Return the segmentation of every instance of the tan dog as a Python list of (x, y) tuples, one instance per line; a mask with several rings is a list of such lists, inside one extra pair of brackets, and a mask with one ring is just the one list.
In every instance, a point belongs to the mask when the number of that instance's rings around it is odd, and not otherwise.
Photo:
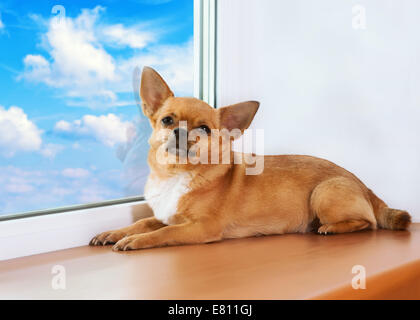
[[(350, 172), (326, 160), (308, 156), (285, 155), (264, 157), (264, 172), (259, 175), (247, 175), (246, 170), (249, 165), (232, 163), (236, 155), (230, 149), (231, 139), (224, 140), (212, 130), (225, 128), (229, 130), (237, 128), (242, 131), (248, 128), (259, 107), (258, 102), (247, 102), (219, 109), (214, 109), (202, 101), (192, 98), (176, 98), (163, 79), (152, 68), (144, 68), (140, 92), (144, 114), (148, 117), (153, 128), (148, 159), (151, 172), (146, 185), (145, 196), (154, 212), (154, 217), (142, 219), (130, 226), (118, 230), (105, 232), (92, 239), (91, 245), (115, 244), (113, 250), (129, 250), (174, 245), (206, 243), (231, 238), (238, 238), (263, 235), (317, 231), (321, 234), (343, 233), (378, 227), (395, 230), (403, 230), (409, 226), (411, 219), (407, 212), (390, 208)], [(196, 143), (189, 141), (186, 149), (173, 141), (173, 136), (180, 137), (180, 120), (186, 121), (188, 136), (197, 128), (224, 151), (229, 146), (231, 164), (193, 164), (187, 157), (188, 151), (199, 144), (202, 138)], [(175, 154), (180, 163), (169, 164), (158, 161), (161, 150), (164, 155)], [(204, 154), (203, 148), (194, 154)]]

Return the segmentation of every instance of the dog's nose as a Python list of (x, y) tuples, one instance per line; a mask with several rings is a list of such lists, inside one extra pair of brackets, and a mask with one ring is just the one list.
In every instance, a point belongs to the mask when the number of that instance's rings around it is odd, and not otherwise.
[(187, 137), (188, 133), (187, 130), (186, 130), (182, 128), (175, 128), (173, 131), (174, 134), (177, 139), (181, 137)]
[(179, 132), (180, 128), (177, 128), (173, 130), (174, 134), (178, 139), (179, 136)]

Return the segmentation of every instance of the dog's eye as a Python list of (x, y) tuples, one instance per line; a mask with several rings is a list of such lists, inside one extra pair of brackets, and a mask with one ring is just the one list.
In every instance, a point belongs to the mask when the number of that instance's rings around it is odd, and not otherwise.
[(172, 122), (174, 122), (172, 117), (168, 116), (166, 117), (161, 120), (162, 124), (166, 125), (164, 126), (168, 126), (170, 125), (174, 123)]
[(211, 131), (209, 127), (205, 125), (203, 125), (198, 128), (202, 130), (207, 134), (209, 134)]

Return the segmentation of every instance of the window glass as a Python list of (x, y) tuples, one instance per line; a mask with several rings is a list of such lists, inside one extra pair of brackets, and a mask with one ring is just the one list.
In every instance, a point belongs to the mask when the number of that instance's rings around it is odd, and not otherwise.
[(147, 141), (151, 130), (149, 124), (140, 111), (138, 94), (139, 76), (143, 65), (152, 66), (163, 75), (177, 95), (193, 95), (193, 0), (178, 0), (86, 1), (70, 0), (57, 3), (49, 1), (1, 1), (0, 7), (0, 215), (89, 203), (141, 195), (148, 172), (146, 161), (148, 149)]

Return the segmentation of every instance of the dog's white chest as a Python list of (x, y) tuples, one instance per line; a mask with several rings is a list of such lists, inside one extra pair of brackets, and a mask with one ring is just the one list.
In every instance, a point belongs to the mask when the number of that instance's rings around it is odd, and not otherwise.
[(149, 206), (153, 209), (154, 215), (156, 218), (166, 224), (170, 224), (170, 218), (177, 213), (177, 210), (179, 199), (189, 191), (189, 185), (191, 178), (185, 174), (179, 174), (179, 175), (163, 180), (151, 177), (149, 177), (145, 187), (145, 196)]

